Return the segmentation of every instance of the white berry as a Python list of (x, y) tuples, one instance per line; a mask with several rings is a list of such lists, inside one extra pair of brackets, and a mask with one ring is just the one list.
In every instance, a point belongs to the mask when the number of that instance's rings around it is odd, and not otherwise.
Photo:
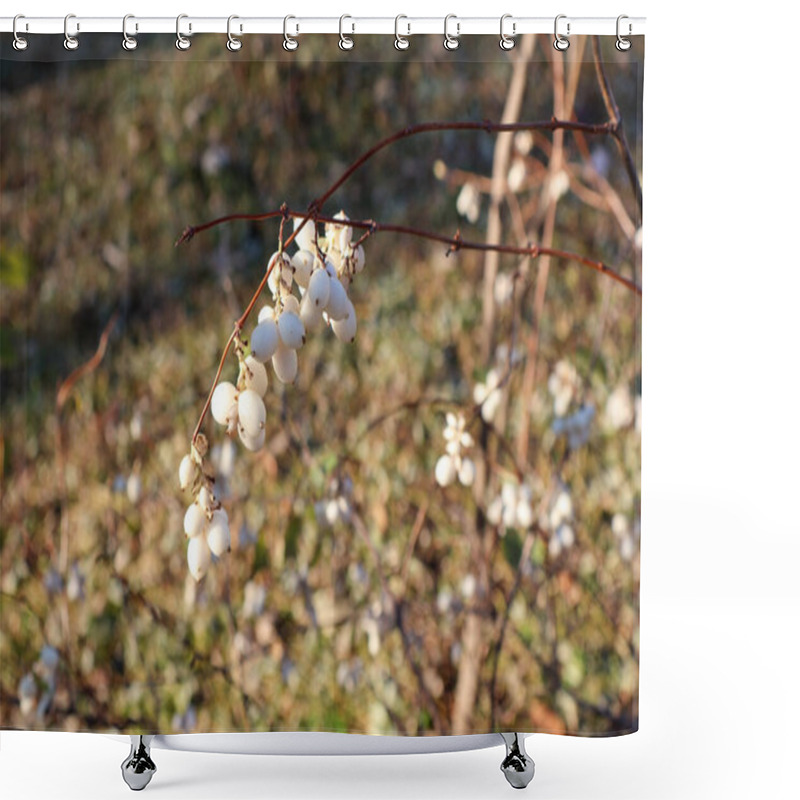
[(461, 484), (465, 486), (471, 486), (474, 481), (476, 470), (474, 462), (469, 458), (462, 458), (458, 473), (458, 477)]
[(211, 553), (217, 557), (221, 556), (225, 553), (230, 551), (231, 547), (231, 537), (227, 513), (222, 508), (214, 512), (208, 526), (207, 541)]
[(314, 256), (312, 252), (306, 249), (298, 251), (292, 258), (291, 262), (294, 269), (294, 278), (298, 285), (304, 288), (308, 287), (314, 263)]
[(245, 387), (254, 390), (258, 395), (262, 397), (266, 394), (268, 386), (268, 378), (266, 368), (263, 363), (257, 360), (254, 356), (250, 355), (243, 362), (241, 369)]
[(326, 310), (331, 319), (337, 321), (343, 320), (347, 316), (349, 309), (352, 305), (349, 300), (346, 290), (338, 278), (330, 278), (330, 290)]
[(435, 468), (435, 477), (438, 484), (443, 487), (450, 485), (454, 480), (456, 476), (456, 470), (454, 461), (452, 457), (448, 455), (442, 455), (437, 461)]
[(294, 350), (300, 348), (305, 341), (305, 330), (303, 324), (298, 315), (294, 311), (288, 310), (284, 310), (278, 319), (278, 330), (280, 338), (284, 345)]
[(251, 389), (247, 389), (240, 393), (238, 403), (238, 408), (239, 424), (249, 436), (257, 436), (265, 426), (266, 418), (266, 409), (263, 401), (260, 395)]
[(236, 406), (237, 394), (236, 387), (231, 383), (226, 381), (218, 384), (213, 393), (211, 403), (211, 410), (213, 418), (221, 425), (228, 426), (236, 412)]
[(310, 302), (320, 309), (324, 309), (328, 302), (330, 290), (331, 279), (328, 273), (323, 269), (318, 269), (313, 272), (309, 281), (307, 294)]
[(298, 367), (297, 351), (280, 343), (272, 359), (272, 364), (278, 378), (284, 383), (293, 383), (297, 375)]
[(179, 468), (179, 481), (181, 490), (186, 490), (192, 486), (197, 476), (197, 466), (191, 455), (185, 455), (181, 461)]
[(200, 535), (205, 529), (207, 522), (207, 518), (204, 511), (196, 503), (192, 503), (187, 509), (184, 518), (184, 530), (187, 537), (192, 538)]
[(211, 553), (205, 537), (197, 536), (189, 540), (187, 552), (187, 560), (190, 573), (196, 581), (200, 581), (204, 577), (207, 572), (211, 562)]
[(262, 322), (261, 320), (252, 333), (250, 342), (252, 355), (259, 361), (263, 363), (272, 358), (279, 344), (279, 338), (277, 325), (274, 319), (265, 318)]
[(356, 313), (351, 301), (348, 299), (348, 304), (347, 315), (341, 320), (333, 320), (332, 327), (334, 333), (339, 340), (348, 343), (354, 341), (357, 329)]
[(240, 440), (245, 447), (252, 452), (256, 452), (262, 448), (265, 442), (266, 429), (262, 429), (257, 435), (252, 436), (247, 433), (241, 425), (238, 427), (238, 432)]

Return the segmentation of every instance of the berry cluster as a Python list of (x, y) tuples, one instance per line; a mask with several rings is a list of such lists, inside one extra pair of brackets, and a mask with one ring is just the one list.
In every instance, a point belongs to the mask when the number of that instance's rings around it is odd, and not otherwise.
[(529, 484), (507, 481), (502, 485), (500, 494), (495, 497), (489, 504), (487, 508), (487, 518), (491, 524), (498, 526), (502, 535), (508, 527), (526, 531), (534, 523), (534, 513), (532, 503), (533, 493)]
[[(352, 241), (352, 228), (345, 223), (349, 218), (340, 211), (321, 236), (311, 221), (301, 227), (295, 220), (297, 251), (291, 257), (282, 249), (274, 253), (268, 262), (269, 276), (267, 282), (274, 303), (262, 306), (248, 344), (239, 334), (234, 337), (234, 348), (239, 361), (239, 374), (236, 384), (226, 380), (218, 383), (211, 396), (210, 410), (213, 418), (232, 437), (237, 435), (246, 449), (258, 452), (265, 443), (267, 414), (264, 399), (269, 383), (266, 365), (269, 361), (279, 382), (290, 384), (295, 381), (298, 370), (298, 350), (305, 344), (307, 333), (329, 324), (338, 340), (349, 343), (354, 340), (357, 328), (356, 311), (347, 293), (353, 278), (364, 269), (364, 247)], [(184, 530), (189, 540), (187, 558), (191, 574), (198, 582), (205, 575), (212, 561), (230, 550), (231, 538), (228, 517), (214, 493), (214, 471), (205, 458), (209, 446), (205, 437), (199, 435), (179, 466), (179, 479), (182, 490), (191, 490), (193, 499), (184, 516)]]
[(445, 487), (453, 483), (457, 479), (463, 486), (471, 486), (475, 477), (475, 463), (471, 458), (464, 456), (463, 451), (473, 446), (474, 442), (472, 436), (465, 430), (466, 422), (463, 414), (455, 414), (449, 411), (446, 416), (446, 424), (443, 435), (446, 441), (446, 453), (439, 458), (435, 467), (435, 479), (440, 486)]

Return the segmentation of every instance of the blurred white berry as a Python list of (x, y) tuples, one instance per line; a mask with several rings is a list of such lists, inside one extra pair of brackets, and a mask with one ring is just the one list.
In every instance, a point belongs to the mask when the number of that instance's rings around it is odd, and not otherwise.
[(183, 458), (180, 463), (179, 470), (179, 479), (180, 487), (183, 491), (192, 487), (198, 475), (198, 467), (192, 456), (187, 454)]
[(286, 346), (281, 343), (272, 357), (272, 365), (279, 380), (284, 383), (293, 383), (297, 375), (298, 365), (297, 351)]
[(264, 321), (269, 319), (274, 320), (275, 315), (275, 311), (272, 305), (266, 304), (260, 309), (257, 322), (260, 323)]
[(211, 403), (211, 413), (216, 422), (226, 427), (230, 428), (231, 424), (235, 424), (237, 412), (237, 398), (238, 394), (236, 388), (232, 383), (225, 381), (218, 384), (213, 393)]
[(268, 386), (268, 378), (266, 369), (263, 363), (256, 359), (253, 355), (249, 355), (244, 360), (240, 366), (240, 373), (245, 387), (254, 391), (261, 397), (265, 396)]
[(578, 388), (578, 373), (572, 364), (565, 360), (560, 360), (555, 366), (553, 371), (548, 380), (548, 389), (554, 400), (554, 411), (557, 416), (564, 416)]
[(126, 485), (126, 491), (128, 498), (133, 505), (138, 504), (142, 496), (142, 481), (140, 475), (137, 473), (132, 473), (128, 478)]
[(299, 250), (292, 258), (291, 262), (294, 270), (294, 278), (298, 285), (303, 288), (307, 288), (309, 284), (314, 262), (314, 256), (312, 252), (308, 250)]
[(255, 437), (263, 430), (266, 422), (266, 409), (262, 398), (253, 389), (246, 389), (239, 394), (238, 405), (238, 417), (240, 425), (248, 436)]
[(634, 422), (635, 416), (635, 411), (634, 404), (629, 391), (626, 385), (620, 385), (614, 389), (608, 398), (605, 409), (605, 420), (609, 427), (616, 430), (630, 426)]
[(523, 187), (526, 175), (526, 167), (523, 158), (515, 158), (508, 172), (507, 181), (508, 188), (511, 192), (516, 193)]
[(502, 272), (498, 272), (494, 285), (494, 297), (498, 306), (505, 306), (512, 298), (514, 290), (514, 278), (507, 273)]
[(231, 549), (231, 536), (227, 514), (224, 509), (219, 509), (214, 511), (208, 526), (207, 535), (207, 541), (209, 549), (214, 556), (220, 557)]
[(305, 330), (302, 322), (298, 314), (291, 310), (284, 310), (278, 319), (278, 330), (280, 338), (283, 344), (294, 350), (299, 349), (305, 343)]
[(500, 375), (496, 369), (490, 369), (487, 374), (485, 383), (480, 382), (476, 384), (473, 390), (473, 401), (481, 406), (481, 416), (487, 422), (492, 422), (497, 412), (503, 397), (503, 390), (499, 387), (500, 379)]
[(18, 686), (18, 696), (20, 703), (20, 711), (25, 717), (32, 712), (36, 705), (37, 691), (37, 685), (34, 677), (29, 671), (21, 680)]
[(321, 310), (327, 305), (329, 297), (331, 277), (325, 269), (317, 268), (311, 275), (308, 285), (307, 293), (304, 298), (308, 298), (307, 302), (312, 304)]
[(205, 537), (198, 536), (190, 539), (188, 543), (187, 554), (187, 561), (189, 570), (193, 578), (199, 582), (206, 574), (211, 563), (211, 552)]
[(348, 298), (346, 316), (339, 320), (333, 320), (331, 326), (336, 337), (341, 341), (347, 343), (354, 341), (357, 330), (356, 312), (352, 303)]
[(205, 531), (208, 520), (205, 512), (197, 503), (192, 503), (186, 510), (184, 518), (184, 530), (187, 537), (192, 538), (199, 536)]
[(298, 315), (300, 302), (295, 295), (291, 294), (292, 295), (285, 295), (281, 300), (284, 313), (285, 311), (290, 311)]
[(469, 458), (462, 458), (458, 473), (458, 477), (461, 484), (465, 486), (471, 486), (475, 480), (476, 468), (474, 462)]
[(435, 468), (435, 479), (440, 486), (445, 487), (453, 483), (456, 477), (456, 468), (454, 458), (446, 453), (438, 459)]
[[(315, 248), (315, 224), (313, 220), (309, 219), (299, 232), (294, 241), (300, 249), (314, 252)], [(302, 222), (302, 218), (296, 217), (293, 224), (294, 230), (297, 231)]]
[(279, 337), (277, 324), (274, 319), (265, 316), (254, 329), (250, 339), (251, 352), (254, 358), (263, 363), (272, 358), (278, 347), (279, 343)]
[(458, 196), (456, 203), (457, 212), (462, 216), (466, 217), (469, 222), (473, 224), (477, 222), (480, 212), (480, 193), (476, 186), (471, 182), (466, 182), (462, 188)]
[(566, 549), (570, 548), (574, 543), (575, 538), (573, 528), (568, 523), (563, 523), (557, 527), (551, 535), (548, 546), (549, 553), (552, 557), (556, 557)]
[(350, 302), (346, 291), (341, 281), (337, 278), (330, 278), (330, 291), (328, 301), (326, 305), (326, 311), (330, 318), (335, 321), (340, 321), (346, 317), (352, 304)]
[(257, 452), (264, 446), (266, 435), (266, 431), (264, 428), (254, 436), (252, 436), (246, 432), (242, 426), (240, 425), (238, 429), (239, 438), (245, 448), (252, 452)]

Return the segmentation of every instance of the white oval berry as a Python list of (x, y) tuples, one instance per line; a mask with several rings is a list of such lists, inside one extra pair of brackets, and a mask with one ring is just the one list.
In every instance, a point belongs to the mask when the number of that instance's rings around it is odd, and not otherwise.
[(452, 457), (448, 455), (442, 455), (437, 461), (435, 468), (435, 479), (440, 486), (445, 487), (451, 484), (455, 480), (456, 474), (456, 470), (454, 461)]
[(266, 318), (259, 323), (253, 331), (250, 342), (252, 355), (259, 361), (263, 363), (272, 358), (278, 346), (279, 338), (277, 325), (274, 319)]
[(211, 553), (205, 537), (197, 536), (189, 540), (187, 551), (187, 559), (189, 570), (193, 578), (199, 582), (206, 574), (211, 563)]
[(251, 389), (247, 389), (239, 394), (238, 406), (239, 424), (249, 436), (256, 436), (264, 428), (266, 420), (266, 409), (261, 396)]
[(187, 537), (194, 538), (204, 532), (208, 521), (205, 513), (197, 503), (192, 503), (187, 509), (184, 518), (184, 531)]
[(207, 539), (208, 546), (212, 554), (217, 557), (221, 557), (225, 553), (230, 551), (231, 547), (231, 536), (227, 513), (222, 508), (214, 512), (208, 526)]
[(282, 344), (281, 343), (272, 358), (272, 363), (277, 377), (284, 383), (293, 383), (297, 375), (298, 367), (297, 351)]
[(290, 348), (295, 350), (301, 347), (305, 341), (305, 330), (302, 322), (298, 314), (290, 310), (284, 310), (278, 319), (278, 330), (280, 338), (283, 344)]
[(246, 357), (240, 366), (240, 373), (243, 381), (246, 388), (254, 390), (259, 396), (263, 397), (266, 393), (268, 386), (268, 379), (266, 367), (252, 355)]
[(339, 340), (348, 343), (354, 341), (357, 329), (356, 313), (351, 301), (348, 298), (348, 306), (347, 315), (341, 320), (333, 320), (332, 327), (334, 333)]
[(211, 412), (214, 419), (221, 425), (228, 426), (236, 408), (237, 392), (236, 388), (232, 383), (225, 381), (218, 384), (213, 393), (211, 403)]
[(256, 452), (262, 448), (265, 442), (266, 429), (262, 429), (257, 435), (252, 436), (247, 433), (241, 425), (238, 427), (238, 432), (240, 440), (245, 447), (252, 452)]
[(336, 253), (332, 253), (325, 257), (324, 268), (325, 270), (331, 278), (337, 277), (338, 272), (337, 265), (335, 258)]
[(327, 305), (325, 310), (333, 320), (338, 321), (344, 319), (347, 315), (351, 305), (346, 291), (341, 281), (337, 278), (330, 278), (330, 290)]
[(179, 468), (179, 481), (181, 490), (186, 490), (192, 486), (197, 476), (198, 470), (197, 465), (191, 455), (185, 455), (181, 461)]
[(328, 302), (330, 289), (331, 278), (325, 269), (318, 269), (313, 272), (309, 281), (307, 293), (310, 302), (320, 309), (324, 309)]
[(312, 273), (314, 262), (314, 255), (310, 250), (304, 249), (300, 249), (292, 258), (292, 265), (295, 271), (294, 278), (298, 285), (304, 288), (307, 288)]
[(314, 221), (310, 219), (300, 228), (303, 218), (296, 217), (294, 220), (294, 231), (300, 230), (294, 241), (300, 249), (313, 252), (315, 248), (315, 225)]
[(458, 477), (461, 484), (465, 486), (471, 486), (474, 481), (476, 470), (474, 462), (469, 458), (462, 458), (458, 473)]

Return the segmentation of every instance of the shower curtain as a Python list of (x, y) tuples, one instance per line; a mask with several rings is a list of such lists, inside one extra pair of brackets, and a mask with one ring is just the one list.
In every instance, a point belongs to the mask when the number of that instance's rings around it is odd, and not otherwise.
[(449, 52), (438, 37), (415, 37), (405, 51), (384, 36), (357, 36), (347, 51), (331, 36), (308, 36), (287, 52), (278, 37), (252, 37), (231, 53), (218, 36), (195, 37), (189, 49), (177, 50), (174, 36), (144, 36), (135, 50), (122, 50), (118, 36), (85, 35), (71, 53), (43, 36), (19, 53), (4, 34), (0, 67), (0, 314), (2, 510), (0, 521), (0, 728), (133, 733), (319, 731), (420, 736), (515, 731), (604, 736), (637, 730), (641, 376), (641, 129), (644, 40), (618, 52), (612, 38), (572, 36), (568, 50), (555, 49), (552, 36), (520, 36), (508, 51), (493, 37), (471, 37)]

